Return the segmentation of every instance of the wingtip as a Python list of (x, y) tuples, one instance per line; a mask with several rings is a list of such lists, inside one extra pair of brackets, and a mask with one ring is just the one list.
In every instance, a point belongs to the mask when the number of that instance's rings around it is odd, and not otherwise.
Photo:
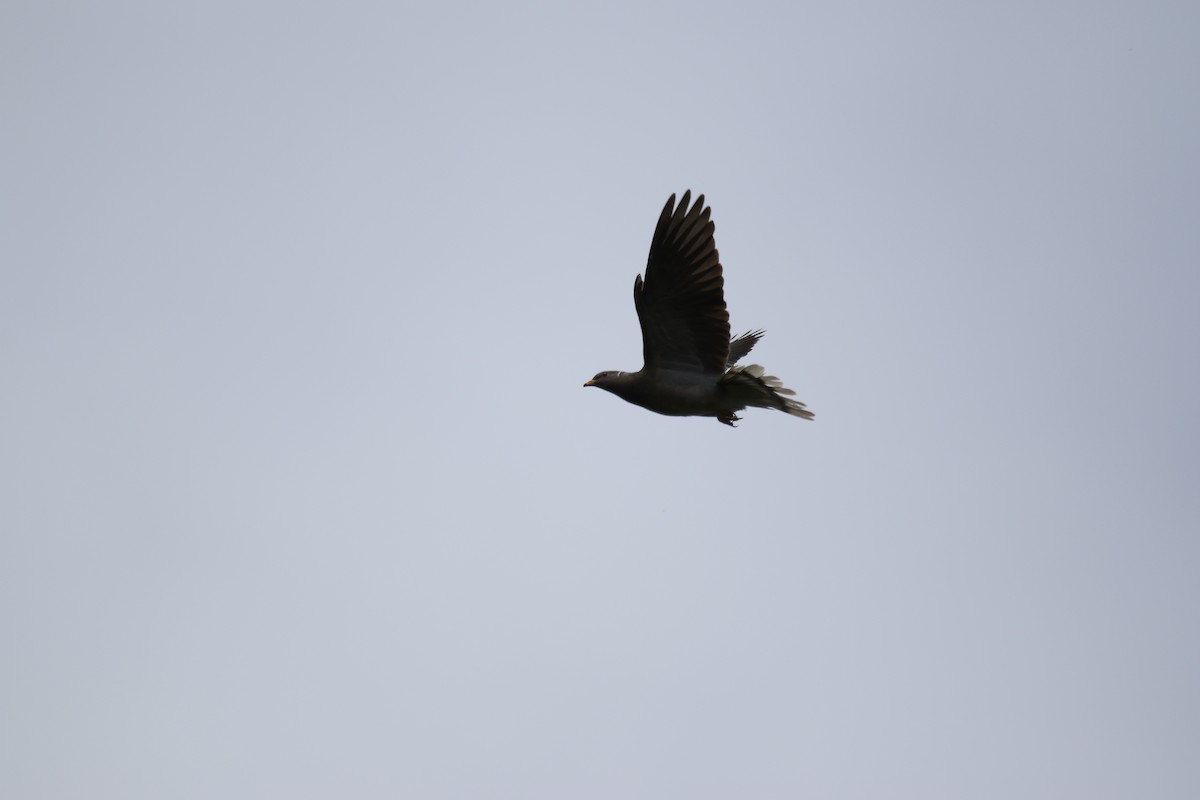
[[(703, 193), (696, 195), (695, 203), (692, 203), (692, 190), (689, 188), (684, 191), (680, 197), (676, 193), (672, 193), (669, 197), (664, 208), (664, 213), (684, 212), (690, 209), (700, 208), (704, 208), (705, 204), (705, 196)], [(678, 204), (676, 201), (678, 196)]]

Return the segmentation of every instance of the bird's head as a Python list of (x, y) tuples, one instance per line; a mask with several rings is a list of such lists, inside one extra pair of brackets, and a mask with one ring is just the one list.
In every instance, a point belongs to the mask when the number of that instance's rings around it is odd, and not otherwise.
[(627, 373), (616, 371), (603, 371), (598, 373), (584, 384), (585, 387), (592, 386), (608, 390)]

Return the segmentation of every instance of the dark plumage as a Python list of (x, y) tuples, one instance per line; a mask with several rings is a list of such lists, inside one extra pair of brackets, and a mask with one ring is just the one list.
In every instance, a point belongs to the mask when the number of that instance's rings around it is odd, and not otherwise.
[(734, 366), (754, 347), (764, 331), (750, 331), (731, 340), (728, 314), (723, 295), (723, 274), (713, 235), (715, 228), (702, 194), (689, 209), (690, 191), (685, 192), (677, 208), (673, 194), (664, 206), (653, 237), (645, 273), (634, 281), (634, 299), (643, 335), (644, 367), (636, 373), (603, 371), (584, 384), (606, 390), (627, 401), (662, 414), (676, 416), (712, 416), (731, 426), (740, 419), (735, 413), (749, 407), (773, 408), (808, 420), (814, 417), (776, 377), (766, 375), (759, 365)]

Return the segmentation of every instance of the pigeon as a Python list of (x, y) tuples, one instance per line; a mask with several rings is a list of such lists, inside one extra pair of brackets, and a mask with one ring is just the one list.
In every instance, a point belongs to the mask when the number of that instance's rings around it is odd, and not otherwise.
[(668, 199), (659, 218), (651, 245), (644, 278), (638, 274), (634, 284), (634, 300), (642, 332), (644, 365), (638, 372), (601, 371), (583, 385), (598, 387), (636, 405), (664, 415), (713, 417), (732, 428), (740, 418), (737, 413), (748, 407), (767, 408), (810, 420), (815, 416), (800, 402), (791, 398), (796, 394), (757, 364), (738, 365), (765, 333), (756, 329), (731, 339), (728, 313), (723, 294), (723, 273), (714, 239), (715, 226), (703, 194), (690, 206), (691, 192), (687, 190), (676, 207), (675, 194)]

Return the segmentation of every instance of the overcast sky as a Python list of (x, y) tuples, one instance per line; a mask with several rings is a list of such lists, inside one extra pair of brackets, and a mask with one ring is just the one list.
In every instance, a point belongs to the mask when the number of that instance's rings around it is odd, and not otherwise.
[[(1200, 796), (1200, 46), (1200, 6), (1189, 2), (1038, 2), (988, 3), (136, 3), (5, 2), (0, 15), (0, 789), (5, 798), (1024, 798), (1194, 798)], [(815, 411), (815, 422), (752, 409), (735, 431), (710, 419), (661, 417), (581, 384), (600, 369), (638, 370), (642, 351), (631, 291), (664, 200), (690, 187), (712, 205), (733, 330), (767, 329), (753, 355)]]

